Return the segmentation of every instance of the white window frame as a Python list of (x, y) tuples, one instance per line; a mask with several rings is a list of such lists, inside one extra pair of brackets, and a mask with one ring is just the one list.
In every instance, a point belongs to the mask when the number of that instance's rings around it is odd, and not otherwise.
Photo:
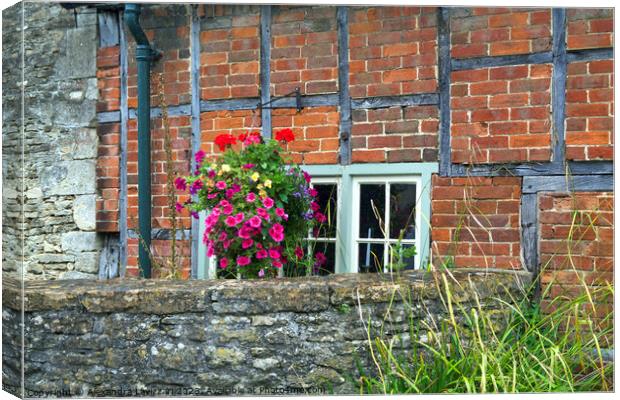
[[(415, 210), (415, 239), (402, 239), (401, 244), (412, 244), (418, 249), (414, 258), (415, 269), (420, 269), (420, 239), (421, 235), (420, 228), (421, 224), (420, 189), (422, 182), (420, 175), (378, 175), (374, 176), (363, 176), (353, 177), (352, 205), (351, 212), (353, 213), (352, 217), (351, 240), (350, 244), (352, 259), (351, 272), (359, 273), (359, 245), (365, 243), (381, 244), (384, 246), (383, 263), (383, 272), (393, 272), (388, 270), (388, 260), (390, 256), (389, 248), (390, 244), (394, 244), (399, 241), (389, 237), (390, 227), (390, 188), (392, 184), (414, 184), (416, 189)], [(384, 222), (385, 238), (359, 238), (361, 184), (374, 184), (385, 185), (385, 213), (381, 217), (385, 219)]]
[[(340, 238), (341, 211), (342, 207), (341, 198), (341, 178), (337, 176), (327, 177), (329, 176), (323, 176), (319, 177), (313, 177), (310, 183), (310, 187), (314, 187), (315, 184), (335, 184), (336, 186), (337, 197), (336, 208), (336, 238), (313, 238), (309, 231), (307, 239), (310, 242), (322, 242), (335, 243), (335, 263), (334, 270), (336, 274), (339, 270), (339, 267), (341, 263), (339, 255), (340, 249), (339, 236)], [(305, 250), (309, 250), (310, 243), (308, 243)]]

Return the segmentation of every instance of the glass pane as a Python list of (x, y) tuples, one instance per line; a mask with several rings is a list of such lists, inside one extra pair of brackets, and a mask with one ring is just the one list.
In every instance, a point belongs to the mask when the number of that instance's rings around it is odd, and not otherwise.
[(383, 233), (385, 224), (385, 191), (386, 186), (383, 184), (360, 184), (360, 191), (359, 238), (385, 238)]
[[(312, 247), (314, 244), (314, 253), (316, 261), (314, 267), (313, 274), (318, 275), (326, 275), (335, 273), (336, 254), (335, 249), (336, 244), (327, 242), (316, 242), (311, 244)], [(324, 255), (326, 257), (317, 256), (319, 253)]]
[(406, 269), (415, 269), (415, 257), (416, 251), (415, 245), (411, 244), (401, 244), (400, 246), (396, 243), (390, 243), (389, 246), (390, 255), (388, 269), (390, 268), (394, 271)]
[(384, 243), (359, 243), (358, 260), (358, 272), (383, 272), (384, 248)]
[(317, 202), (319, 205), (319, 212), (326, 216), (326, 221), (318, 227), (318, 232), (312, 232), (311, 237), (336, 238), (337, 216), (337, 184), (320, 184), (315, 184), (314, 188), (318, 191)]
[(390, 184), (390, 238), (398, 239), (403, 230), (403, 239), (415, 239), (415, 216), (416, 194), (416, 188), (415, 184)]

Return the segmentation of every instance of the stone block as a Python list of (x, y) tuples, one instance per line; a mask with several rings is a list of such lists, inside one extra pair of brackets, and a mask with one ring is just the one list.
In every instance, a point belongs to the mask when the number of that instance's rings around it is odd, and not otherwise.
[(100, 249), (102, 245), (102, 241), (99, 235), (94, 232), (69, 232), (62, 235), (61, 240), (61, 245), (64, 252), (72, 253), (89, 252), (95, 251)]
[(96, 164), (95, 160), (77, 160), (75, 161), (69, 161), (57, 162), (44, 168), (40, 173), (41, 187), (45, 196), (60, 195), (69, 195), (92, 194), (96, 192)]
[(85, 195), (77, 197), (76, 198), (73, 204), (73, 219), (79, 229), (85, 231), (94, 231), (96, 227), (96, 198), (94, 194), (92, 195)]

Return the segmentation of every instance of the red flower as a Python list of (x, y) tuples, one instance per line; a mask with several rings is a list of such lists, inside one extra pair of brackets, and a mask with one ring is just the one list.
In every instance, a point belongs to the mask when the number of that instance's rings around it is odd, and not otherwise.
[(276, 132), (275, 137), (277, 141), (283, 141), (287, 143), (293, 141), (295, 138), (294, 134), (291, 129), (287, 128)]
[(215, 144), (219, 146), (220, 151), (224, 151), (226, 148), (228, 146), (236, 144), (237, 140), (233, 135), (229, 134), (219, 134), (215, 139)]

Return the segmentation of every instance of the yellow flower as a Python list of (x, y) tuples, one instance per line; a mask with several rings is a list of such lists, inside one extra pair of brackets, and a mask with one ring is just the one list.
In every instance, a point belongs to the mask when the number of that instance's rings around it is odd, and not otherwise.
[(263, 184), (260, 184), (260, 182), (257, 186), (258, 189), (263, 189), (264, 188)]
[(272, 181), (268, 179), (264, 181), (264, 186), (268, 188), (271, 188), (272, 186)]
[(213, 163), (210, 165), (211, 170), (212, 169), (213, 170), (217, 170), (217, 164)]
[(208, 181), (207, 179), (207, 187), (214, 187), (215, 184), (213, 180), (209, 179)]
[(261, 198), (265, 198), (267, 197), (267, 193), (263, 190), (259, 190), (259, 195)]
[(258, 181), (258, 180), (260, 176), (261, 175), (257, 172), (255, 172), (251, 175), (251, 179), (255, 182)]
[(223, 175), (224, 172), (221, 170), (220, 169), (217, 173), (218, 177), (219, 176)]
[(226, 172), (230, 172), (231, 171), (231, 167), (227, 164), (223, 164), (222, 167), (221, 165), (222, 171)]

